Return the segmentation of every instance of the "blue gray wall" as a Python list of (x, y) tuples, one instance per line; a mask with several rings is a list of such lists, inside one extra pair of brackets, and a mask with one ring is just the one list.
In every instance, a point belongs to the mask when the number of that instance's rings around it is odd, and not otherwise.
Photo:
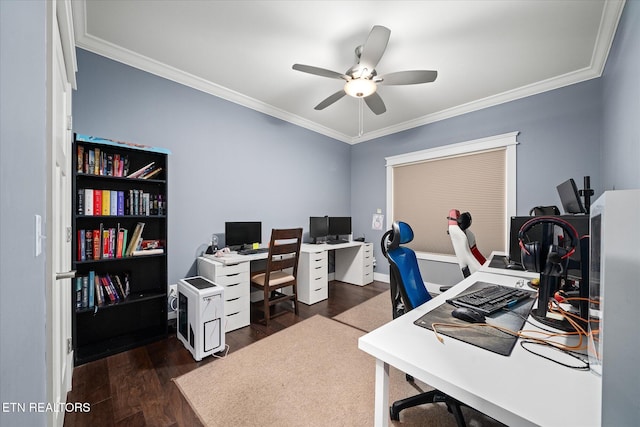
[(635, 189), (640, 188), (640, 42), (640, 2), (636, 0), (627, 0), (603, 75), (603, 126), (601, 160), (603, 172), (604, 189)]
[[(0, 404), (13, 403), (46, 402), (46, 353), (45, 254), (35, 257), (34, 215), (38, 214), (45, 218), (46, 152), (46, 35), (45, 26), (46, 2), (20, 2), (2, 0), (0, 4)], [(46, 425), (45, 413), (6, 412), (0, 410), (0, 426)]]
[(268, 240), (271, 228), (301, 226), (307, 231), (309, 216), (348, 215), (350, 210), (350, 146), (343, 143), (235, 104), (121, 64), (78, 48), (78, 88), (73, 98), (74, 132), (168, 148), (173, 153), (169, 157), (169, 246), (169, 279), (171, 283), (195, 273), (195, 260), (213, 233), (224, 233), (224, 221), (263, 221), (263, 241)]

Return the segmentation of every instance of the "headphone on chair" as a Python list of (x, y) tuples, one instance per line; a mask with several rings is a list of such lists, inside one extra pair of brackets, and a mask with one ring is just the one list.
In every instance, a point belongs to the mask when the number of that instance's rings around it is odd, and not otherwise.
[(464, 231), (465, 230), (471, 226), (472, 220), (471, 214), (468, 212), (461, 213), (460, 214), (458, 210), (453, 210), (449, 213), (456, 211), (457, 217), (448, 216), (447, 219), (451, 221), (456, 221), (456, 222), (460, 229)]
[[(544, 264), (544, 273), (553, 276), (562, 276), (569, 258), (575, 253), (579, 240), (578, 233), (574, 227), (569, 223), (559, 218), (548, 216), (539, 216), (532, 219), (523, 224), (518, 233), (518, 239), (521, 250), (522, 263), (527, 271), (542, 272)], [(534, 242), (524, 243), (524, 235), (534, 226), (547, 223), (561, 227), (570, 240), (569, 247), (565, 248), (554, 244), (550, 246), (545, 264), (542, 263), (541, 254), (542, 251), (541, 242)]]

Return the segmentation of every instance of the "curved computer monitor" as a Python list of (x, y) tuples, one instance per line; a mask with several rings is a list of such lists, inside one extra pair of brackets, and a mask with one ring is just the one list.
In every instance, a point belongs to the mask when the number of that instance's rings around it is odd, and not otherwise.
[(329, 227), (328, 216), (321, 217), (309, 217), (309, 236), (315, 244), (319, 240), (325, 239), (328, 235)]

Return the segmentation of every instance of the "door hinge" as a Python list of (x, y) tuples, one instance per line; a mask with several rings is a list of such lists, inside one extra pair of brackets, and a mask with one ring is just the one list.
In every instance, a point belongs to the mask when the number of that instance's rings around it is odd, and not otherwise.
[(72, 115), (68, 115), (67, 118), (67, 130), (72, 130), (73, 128), (72, 123)]
[(73, 345), (72, 340), (71, 338), (67, 338), (67, 354), (71, 353), (73, 350)]
[(66, 241), (67, 243), (71, 242), (72, 238), (72, 227), (66, 227)]

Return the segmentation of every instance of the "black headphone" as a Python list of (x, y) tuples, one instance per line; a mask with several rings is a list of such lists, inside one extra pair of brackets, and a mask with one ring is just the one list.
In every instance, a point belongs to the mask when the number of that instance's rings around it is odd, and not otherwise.
[(455, 220), (457, 223), (460, 229), (464, 231), (465, 230), (471, 226), (472, 220), (471, 214), (469, 212), (466, 212), (459, 214), (457, 218), (449, 217), (448, 215), (447, 219), (450, 220)]
[[(523, 224), (518, 233), (518, 239), (521, 250), (522, 263), (527, 271), (541, 272), (544, 268), (544, 273), (554, 276), (560, 276), (566, 269), (568, 258), (572, 256), (576, 250), (579, 239), (578, 233), (574, 227), (569, 223), (557, 217), (545, 216), (535, 217)], [(541, 263), (541, 252), (542, 250), (540, 242), (534, 242), (524, 243), (524, 237), (526, 232), (536, 225), (545, 223), (556, 225), (560, 227), (564, 230), (565, 234), (570, 240), (569, 247), (561, 247), (557, 245), (551, 244), (545, 263)]]

